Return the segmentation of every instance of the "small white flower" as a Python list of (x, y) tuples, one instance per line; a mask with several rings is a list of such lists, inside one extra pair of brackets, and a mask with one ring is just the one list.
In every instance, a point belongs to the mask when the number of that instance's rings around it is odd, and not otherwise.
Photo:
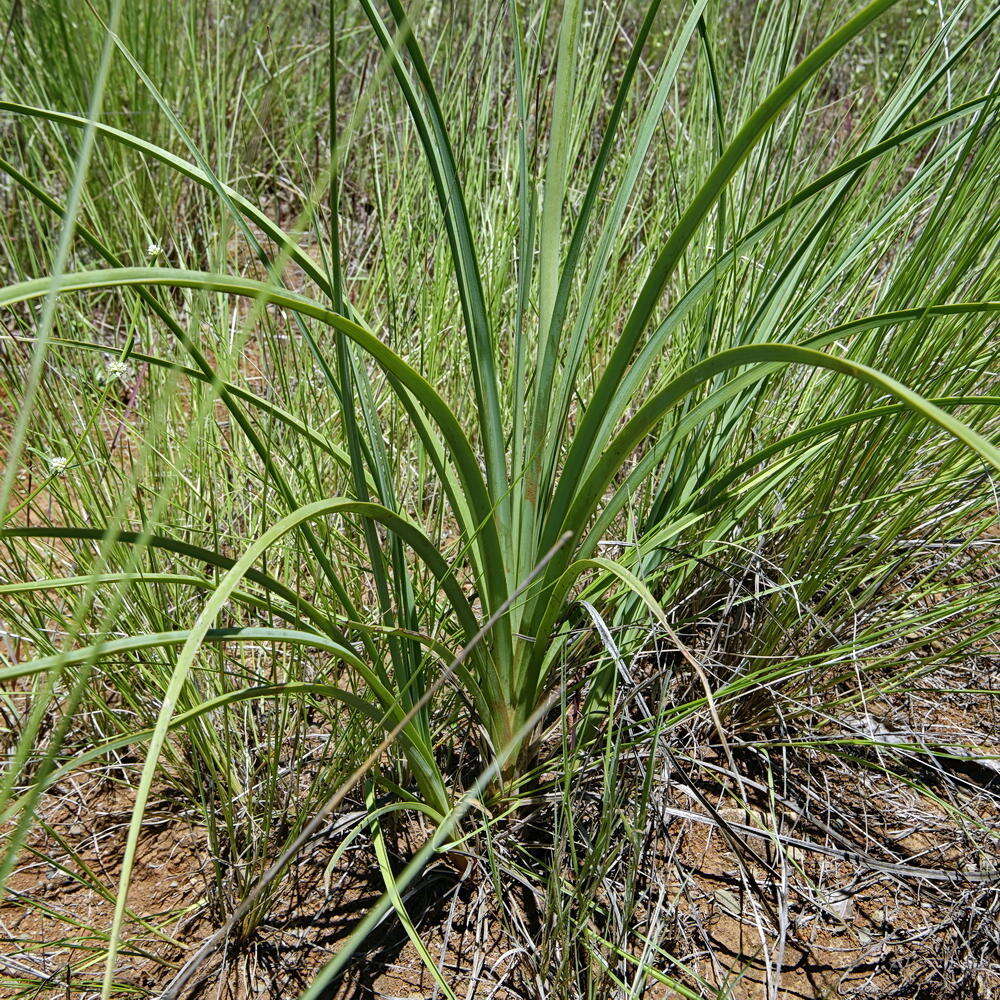
[(106, 368), (106, 376), (108, 380), (116, 379), (124, 381), (128, 378), (130, 371), (127, 364), (118, 360), (109, 363)]
[(48, 459), (48, 463), (50, 474), (54, 476), (60, 476), (66, 473), (69, 465), (69, 459), (63, 456), (53, 456)]
[(147, 248), (147, 256), (151, 258), (155, 258), (163, 254), (163, 248), (158, 244), (152, 241)]

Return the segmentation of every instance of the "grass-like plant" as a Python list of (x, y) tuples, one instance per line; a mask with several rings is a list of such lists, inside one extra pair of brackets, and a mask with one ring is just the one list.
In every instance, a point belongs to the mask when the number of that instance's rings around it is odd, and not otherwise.
[[(917, 518), (921, 500), (1000, 466), (1000, 450), (990, 440), (998, 398), (987, 391), (996, 270), (990, 225), (997, 212), (982, 184), (997, 153), (995, 98), (962, 77), (997, 16), (963, 4), (890, 87), (842, 153), (800, 148), (829, 67), (870, 33), (895, 0), (873, 0), (811, 39), (782, 4), (763, 16), (745, 67), (753, 85), (718, 73), (711, 4), (698, 0), (676, 14), (658, 0), (643, 5), (624, 55), (614, 63), (614, 34), (576, 0), (534, 12), (510, 5), (502, 17), (510, 43), (505, 106), (510, 172), (498, 197), (488, 175), (459, 165), (486, 151), (488, 110), (462, 108), (479, 126), (457, 146), (453, 111), (401, 0), (358, 0), (381, 53), (373, 88), (392, 76), (410, 119), (435, 207), (418, 206), (403, 254), (383, 235), (385, 276), (358, 281), (339, 220), (363, 107), (341, 115), (335, 11), (330, 12), (330, 160), (288, 231), (220, 176), (118, 30), (114, 4), (88, 116), (5, 98), (0, 112), (8, 122), (48, 122), (84, 137), (65, 200), (3, 152), (0, 169), (63, 233), (48, 274), (0, 289), (0, 308), (37, 326), (3, 487), (9, 548), (94, 544), (98, 555), (74, 578), (42, 579), (30, 554), (4, 597), (15, 604), (68, 588), (79, 592), (57, 649), (0, 671), (4, 682), (43, 677), (2, 788), (8, 818), (21, 817), (2, 870), (9, 873), (41, 793), (83, 758), (57, 765), (61, 739), (99, 664), (142, 651), (165, 651), (150, 728), (113, 736), (83, 757), (146, 743), (108, 950), (105, 996), (109, 994), (143, 816), (170, 733), (187, 728), (227, 793), (241, 793), (208, 720), (223, 707), (281, 697), (339, 702), (378, 735), (396, 734), (407, 773), (379, 779), (403, 803), (444, 824), (462, 792), (443, 757), (434, 707), (456, 690), (468, 748), (482, 768), (499, 760), (484, 797), (499, 809), (513, 802), (534, 770), (566, 669), (594, 639), (567, 626), (580, 607), (592, 610), (605, 646), (573, 722), (581, 744), (601, 730), (621, 663), (605, 619), (618, 628), (652, 619), (685, 658), (717, 726), (742, 696), (800, 676), (822, 658), (821, 624), (842, 611), (830, 588), (881, 499), (894, 522), (855, 562), (862, 594), (891, 560), (885, 547)], [(184, 380), (205, 390), (189, 400), (192, 429), (224, 410), (232, 446), (271, 497), (239, 552), (187, 536), (170, 512), (170, 490), (151, 487), (160, 459), (182, 478), (201, 448), (196, 432), (167, 456), (154, 440), (128, 471), (116, 505), (64, 496), (88, 509), (89, 523), (18, 524), (23, 501), (9, 505), (48, 351), (105, 352), (164, 373), (162, 411), (149, 426), (166, 428)], [(772, 521), (740, 537), (787, 535), (813, 617), (788, 621), (800, 597), (773, 614), (771, 648), (804, 631), (817, 645), (798, 658), (714, 686), (666, 616), (709, 554), (761, 511)], [(92, 148), (117, 145), (195, 184), (218, 201), (219, 218), (254, 255), (257, 278), (216, 267), (136, 266), (94, 227), (76, 221)], [(252, 390), (199, 331), (217, 295), (247, 303), (231, 320), (242, 336), (268, 323), (291, 336), (324, 404)], [(325, 675), (207, 691), (191, 679), (208, 645), (266, 642), (311, 650), (331, 664)], [(170, 333), (185, 361), (122, 345), (55, 336), (61, 301), (120, 291), (122, 310)], [(396, 346), (379, 303), (427, 253), (429, 297), (451, 298), (461, 332), (418, 330), (433, 358)], [(103, 76), (113, 58), (139, 82), (186, 155), (100, 120)], [(138, 593), (201, 594), (188, 627), (136, 632)], [(705, 98), (690, 123), (701, 131), (661, 154), (657, 133), (680, 92)], [(935, 472), (910, 502), (885, 501), (911, 467), (893, 454), (931, 448)], [(58, 725), (30, 783), (14, 794), (55, 693), (67, 689)], [(907, 241), (901, 265), (874, 282), (886, 241)], [(618, 559), (600, 553), (613, 528), (628, 533)], [(309, 254), (298, 237), (317, 220), (319, 255)], [(287, 287), (290, 266), (304, 276), (309, 294)], [(185, 563), (187, 572), (158, 569), (161, 554)], [(69, 268), (71, 247), (98, 266)], [(644, 202), (646, 173), (663, 189)], [(617, 66), (611, 94), (599, 67)], [(141, 523), (127, 523), (141, 488)]]

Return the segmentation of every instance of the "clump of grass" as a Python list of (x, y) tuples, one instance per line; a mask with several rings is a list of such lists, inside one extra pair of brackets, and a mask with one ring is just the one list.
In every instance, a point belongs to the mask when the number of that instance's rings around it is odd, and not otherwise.
[[(608, 754), (609, 713), (623, 661), (613, 636), (638, 626), (674, 652), (692, 680), (690, 699), (660, 713), (707, 712), (722, 747), (737, 728), (788, 720), (788, 704), (821, 688), (840, 704), (844, 659), (879, 650), (893, 667), (900, 622), (946, 632), (946, 619), (897, 606), (848, 635), (858, 613), (940, 538), (975, 530), (988, 515), (988, 478), (1000, 464), (995, 438), (995, 224), (988, 180), (996, 154), (995, 103), (984, 71), (994, 14), (965, 3), (938, 26), (912, 26), (913, 52), (893, 53), (859, 84), (874, 98), (858, 109), (843, 92), (892, 0), (812, 21), (782, 3), (754, 15), (746, 45), (726, 37), (725, 13), (703, 0), (677, 12), (657, 0), (620, 17), (573, 0), (534, 12), (512, 5), (459, 41), (437, 24), (443, 65), (428, 61), (420, 18), (396, 0), (331, 8), (323, 51), (309, 55), (305, 93), (328, 113), (328, 136), (283, 134), (274, 161), (303, 157), (297, 219), (285, 230), (241, 190), (222, 153), (231, 109), (200, 98), (186, 115), (133, 38), (117, 32), (118, 5), (88, 21), (102, 53), (87, 115), (13, 98), (0, 102), (21, 147), (0, 164), (25, 201), (20, 222), (44, 232), (63, 219), (49, 264), (10, 230), (4, 241), (41, 274), (0, 289), (0, 304), (24, 333), (30, 360), (2, 491), (13, 583), (5, 614), (41, 654), (3, 669), (5, 683), (38, 677), (2, 792), (7, 818), (17, 823), (2, 870), (9, 873), (44, 789), (85, 759), (146, 745), (107, 951), (104, 996), (112, 991), (132, 865), (162, 755), (175, 776), (194, 775), (214, 839), (254, 863), (219, 873), (220, 899), (242, 900), (266, 868), (275, 842), (294, 845), (323, 801), (387, 733), (397, 756), (369, 774), (376, 787), (434, 822), (441, 847), (471, 802), (446, 762), (457, 731), (488, 809), (503, 812), (531, 793), (560, 726), (577, 753)], [(173, 210), (129, 231), (87, 183), (92, 156), (138, 210), (183, 176), (205, 201), (196, 227), (167, 239)], [(79, 358), (113, 358), (113, 373), (59, 401), (42, 372), (64, 350), (79, 373)], [(755, 627), (726, 634), (727, 670), (708, 672), (685, 625), (740, 615)], [(95, 704), (108, 741), (60, 761), (68, 727), (81, 703)], [(105, 88), (124, 88), (164, 134), (102, 121)], [(144, 404), (113, 395), (132, 365), (145, 371)], [(14, 482), (33, 454), (48, 455), (48, 475), (24, 492)], [(39, 41), (66, 27), (58, 13), (14, 37)], [(383, 859), (388, 897), (417, 942), (394, 877)], [(23, 525), (44, 491), (59, 516)], [(64, 199), (42, 181), (54, 165), (72, 180)], [(589, 668), (567, 709), (566, 670)], [(320, 738), (323, 760), (302, 762), (306, 736)], [(322, 165), (313, 171), (302, 147), (324, 139)], [(160, 186), (130, 180), (135, 161), (154, 172)], [(354, 183), (373, 193), (367, 209), (352, 209)], [(53, 87), (26, 72), (19, 80), (45, 97)], [(262, 811), (234, 805), (264, 787)], [(266, 910), (266, 898), (246, 916), (247, 933)], [(55, 729), (44, 748), (38, 738), (52, 711)], [(349, 741), (329, 735), (349, 717)], [(232, 66), (219, 61), (216, 96)], [(96, 330), (95, 309), (116, 334)]]

